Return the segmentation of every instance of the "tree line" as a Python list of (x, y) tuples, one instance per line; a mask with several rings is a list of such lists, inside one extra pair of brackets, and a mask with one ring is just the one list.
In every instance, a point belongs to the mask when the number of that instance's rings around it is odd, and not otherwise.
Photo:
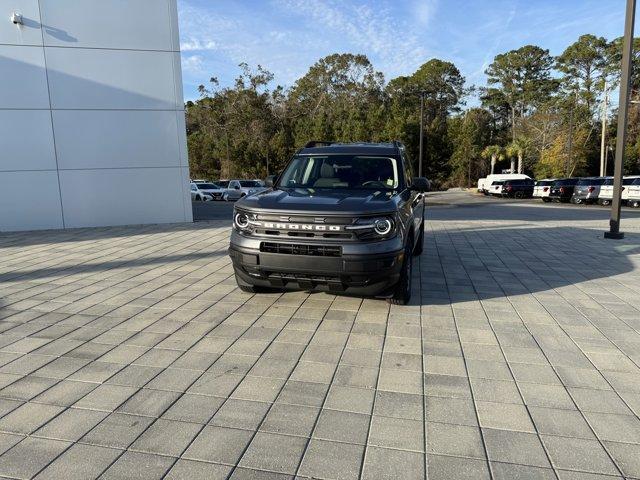
[[(469, 186), (479, 178), (504, 169), (528, 173), (539, 178), (599, 174), (603, 111), (608, 121), (605, 131), (609, 174), (613, 167), (616, 110), (602, 108), (606, 97), (611, 98), (619, 83), (621, 56), (621, 38), (611, 41), (592, 35), (583, 35), (556, 57), (539, 46), (529, 45), (498, 55), (486, 70), (487, 85), (470, 86), (454, 63), (432, 58), (410, 75), (386, 80), (365, 55), (347, 53), (330, 55), (319, 60), (288, 89), (273, 85), (273, 74), (260, 66), (240, 65), (240, 73), (231, 86), (221, 87), (215, 76), (199, 87), (200, 99), (186, 103), (187, 135), (191, 176), (211, 178), (260, 178), (280, 171), (294, 152), (310, 140), (351, 141), (402, 141), (417, 169), (420, 128), (420, 98), (424, 98), (424, 138), (423, 171), (437, 187)], [(625, 173), (640, 173), (640, 109), (632, 102)], [(640, 82), (640, 38), (634, 41), (632, 99), (636, 98)]]

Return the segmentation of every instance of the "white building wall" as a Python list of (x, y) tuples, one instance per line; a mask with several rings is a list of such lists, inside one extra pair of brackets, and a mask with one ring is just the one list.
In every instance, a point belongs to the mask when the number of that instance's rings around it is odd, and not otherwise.
[[(176, 0), (0, 0), (0, 231), (192, 221), (181, 76)], [(23, 14), (24, 25), (16, 26), (8, 20), (14, 11)]]

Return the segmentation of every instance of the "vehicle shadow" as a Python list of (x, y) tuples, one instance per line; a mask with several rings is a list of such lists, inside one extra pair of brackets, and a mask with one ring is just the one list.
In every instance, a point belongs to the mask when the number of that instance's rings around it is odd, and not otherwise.
[[(530, 222), (597, 220), (607, 221), (610, 216), (610, 208), (597, 205), (547, 204), (533, 200), (523, 202), (519, 201), (498, 199), (489, 199), (485, 202), (481, 199), (473, 203), (456, 204), (438, 203), (431, 204), (427, 199), (427, 218), (435, 220), (518, 220)], [(624, 208), (621, 214), (623, 225), (626, 218), (635, 219), (640, 219), (640, 209)]]

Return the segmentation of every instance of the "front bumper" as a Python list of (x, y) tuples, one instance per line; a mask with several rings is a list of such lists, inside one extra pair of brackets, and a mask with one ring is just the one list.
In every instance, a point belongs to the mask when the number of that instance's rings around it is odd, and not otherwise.
[[(404, 256), (401, 239), (399, 237), (381, 242), (340, 244), (343, 253), (338, 256), (328, 256), (274, 253), (261, 251), (261, 242), (273, 243), (272, 240), (249, 239), (233, 231), (229, 251), (238, 280), (248, 285), (297, 290), (317, 290), (367, 296), (386, 296), (399, 280)], [(323, 243), (314, 242), (302, 244), (314, 246), (327, 246)]]

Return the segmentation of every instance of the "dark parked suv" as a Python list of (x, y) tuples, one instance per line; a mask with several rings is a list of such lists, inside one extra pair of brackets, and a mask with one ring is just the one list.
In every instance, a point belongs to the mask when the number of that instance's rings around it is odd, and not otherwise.
[(513, 180), (507, 180), (503, 182), (501, 192), (503, 197), (511, 197), (520, 199), (525, 198), (532, 198), (535, 184), (534, 180), (528, 179), (517, 179)]
[(423, 248), (424, 192), (430, 188), (426, 178), (415, 178), (402, 143), (352, 143), (310, 142), (297, 152), (280, 175), (267, 179), (268, 190), (244, 198), (236, 202), (229, 250), (238, 285), (243, 291), (256, 292), (275, 288), (282, 289), (325, 290), (337, 293), (387, 297), (391, 303), (403, 304), (409, 301), (411, 293), (412, 256), (421, 254)]
[(578, 178), (566, 178), (557, 180), (552, 184), (549, 196), (548, 198), (553, 201), (553, 200), (557, 200), (561, 202), (566, 203), (570, 201), (572, 197), (575, 187), (580, 179)]

